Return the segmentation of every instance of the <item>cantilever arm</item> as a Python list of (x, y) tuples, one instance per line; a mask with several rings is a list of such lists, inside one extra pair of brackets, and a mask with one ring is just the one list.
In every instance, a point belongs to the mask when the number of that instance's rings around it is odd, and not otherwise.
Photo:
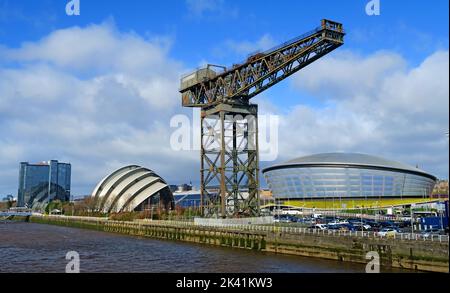
[(250, 99), (260, 93), (281, 81), (342, 45), (345, 33), (342, 28), (342, 24), (327, 20), (322, 20), (322, 25), (314, 30), (302, 36), (281, 45), (268, 51), (251, 56), (246, 62), (220, 74), (210, 79), (205, 80), (186, 88), (181, 91), (182, 95), (183, 106), (190, 107), (209, 107), (219, 103), (236, 104), (248, 104)]

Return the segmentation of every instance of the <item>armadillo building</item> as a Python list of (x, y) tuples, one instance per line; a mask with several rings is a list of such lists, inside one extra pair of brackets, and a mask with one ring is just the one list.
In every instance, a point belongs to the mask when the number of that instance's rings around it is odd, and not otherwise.
[(370, 155), (351, 153), (327, 153), (307, 156), (295, 159), (282, 164), (272, 166), (263, 170), (264, 177), (275, 198), (282, 199), (310, 199), (315, 198), (322, 199), (339, 197), (344, 198), (381, 198), (424, 197), (430, 195), (436, 182), (436, 177), (420, 169), (401, 163)]
[(97, 210), (107, 213), (133, 211), (141, 211), (156, 205), (168, 209), (172, 209), (174, 205), (173, 195), (165, 180), (151, 170), (137, 165), (129, 165), (114, 171), (99, 182), (92, 193), (94, 199), (96, 204)]

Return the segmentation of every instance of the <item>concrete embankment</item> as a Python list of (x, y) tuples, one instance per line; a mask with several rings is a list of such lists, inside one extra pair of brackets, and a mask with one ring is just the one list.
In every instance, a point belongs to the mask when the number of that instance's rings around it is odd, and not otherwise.
[(170, 222), (148, 222), (142, 223), (113, 221), (105, 219), (33, 216), (28, 219), (31, 222), (97, 230), (102, 231), (154, 238), (207, 244), (212, 245), (250, 249), (261, 251), (321, 258), (367, 264), (369, 260), (365, 258), (368, 252), (375, 251), (379, 254), (382, 267), (391, 267), (434, 272), (449, 272), (449, 242), (435, 242), (419, 240), (378, 238), (372, 237), (358, 237), (301, 233), (302, 234), (288, 233), (284, 232), (276, 227), (270, 231), (252, 231), (244, 229), (236, 229), (224, 227), (217, 228)]

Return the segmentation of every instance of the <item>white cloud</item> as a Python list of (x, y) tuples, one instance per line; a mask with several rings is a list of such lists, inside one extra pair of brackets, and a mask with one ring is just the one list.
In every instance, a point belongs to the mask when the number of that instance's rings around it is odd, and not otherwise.
[(122, 33), (117, 31), (113, 23), (110, 21), (99, 25), (91, 25), (84, 28), (76, 27), (72, 27), (55, 31), (38, 42), (26, 42), (18, 49), (5, 50), (2, 55), (7, 59), (22, 62), (46, 62), (57, 67), (72, 70), (86, 71), (91, 72), (95, 70), (102, 73), (114, 70), (119, 70), (122, 72), (142, 73), (150, 67), (157, 69), (161, 69), (171, 65), (172, 60), (165, 59), (168, 47), (162, 46), (168, 42), (151, 42), (133, 33)]
[[(57, 159), (73, 163), (73, 190), (76, 194), (90, 192), (98, 181), (110, 171), (127, 163), (135, 163), (147, 166), (160, 173), (171, 183), (198, 179), (199, 152), (173, 152), (168, 144), (171, 132), (169, 121), (173, 114), (182, 112), (178, 90), (180, 74), (187, 72), (179, 61), (170, 58), (170, 43), (164, 38), (147, 39), (133, 33), (120, 32), (110, 23), (82, 27), (74, 27), (55, 31), (39, 41), (26, 43), (18, 48), (0, 47), (0, 193), (16, 193), (19, 162)], [(340, 51), (316, 62), (290, 78), (294, 89), (318, 98), (324, 106), (316, 107), (298, 105), (290, 109), (281, 110), (269, 100), (280, 101), (280, 97), (271, 97), (269, 91), (257, 98), (261, 113), (268, 112), (280, 115), (280, 161), (306, 154), (333, 151), (353, 151), (379, 155), (420, 166), (438, 176), (448, 176), (448, 138), (443, 134), (448, 131), (449, 64), (448, 51), (436, 52), (414, 68), (410, 68), (401, 55), (386, 51), (366, 56)], [(233, 43), (234, 49), (242, 54), (269, 47), (274, 43), (268, 34), (253, 43)]]
[(315, 96), (328, 106), (322, 107), (297, 106), (291, 109), (285, 115), (281, 110), (280, 143), (280, 160), (290, 159), (294, 157), (313, 153), (341, 151), (346, 152), (360, 152), (383, 156), (414, 165), (418, 164), (424, 169), (438, 176), (448, 177), (448, 140), (445, 136), (449, 123), (449, 51), (439, 51), (426, 58), (418, 67), (408, 68), (407, 63), (400, 55), (388, 52), (380, 52), (364, 57), (347, 52), (334, 54), (318, 61), (294, 76), (292, 82), (294, 87), (304, 93)]
[(206, 16), (214, 16), (214, 18), (221, 17), (229, 17), (234, 18), (238, 16), (238, 9), (229, 5), (223, 0), (186, 0), (186, 3), (188, 10), (189, 15), (194, 18), (202, 18)]
[(234, 52), (238, 54), (248, 54), (252, 53), (256, 51), (268, 50), (276, 45), (275, 41), (270, 34), (264, 34), (261, 38), (256, 41), (242, 41), (238, 42), (238, 41), (229, 40), (225, 42), (225, 45)]
[[(74, 27), (55, 31), (38, 41), (25, 43), (18, 48), (3, 48), (0, 60), (0, 132), (2, 136), (0, 143), (0, 168), (3, 172), (0, 178), (0, 192), (16, 193), (19, 161), (33, 162), (54, 159), (73, 163), (72, 188), (75, 194), (91, 192), (97, 181), (115, 168), (128, 163), (141, 164), (153, 169), (172, 182), (194, 179), (187, 176), (181, 167), (197, 166), (198, 152), (186, 153), (173, 152), (170, 147), (170, 117), (181, 110), (178, 90), (180, 74), (185, 71), (181, 63), (168, 57), (170, 48), (167, 42), (161, 42), (156, 39), (145, 39), (133, 33), (120, 32), (110, 23), (82, 27)], [(177, 162), (181, 168), (173, 168), (171, 162)]]

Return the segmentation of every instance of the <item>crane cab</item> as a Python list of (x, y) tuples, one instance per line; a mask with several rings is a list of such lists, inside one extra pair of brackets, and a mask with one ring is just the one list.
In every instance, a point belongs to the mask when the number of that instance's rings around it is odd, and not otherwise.
[(338, 42), (342, 44), (344, 43), (344, 37), (345, 33), (343, 27), (344, 26), (340, 23), (325, 19), (324, 18), (321, 22), (321, 28), (324, 40), (325, 39), (329, 39), (329, 40)]
[(213, 78), (217, 76), (217, 73), (213, 70), (208, 67), (207, 68), (203, 68), (195, 71), (195, 72), (188, 74), (182, 77), (180, 87), (180, 92), (182, 92), (188, 88), (193, 86), (197, 84)]

